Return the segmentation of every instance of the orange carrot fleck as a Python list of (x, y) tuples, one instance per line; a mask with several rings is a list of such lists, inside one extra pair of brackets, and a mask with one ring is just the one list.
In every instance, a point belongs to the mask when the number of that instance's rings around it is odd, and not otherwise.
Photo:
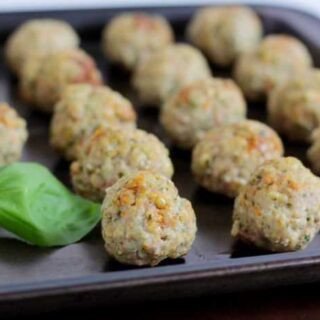
[(258, 207), (254, 207), (254, 211), (255, 215), (259, 217), (260, 215), (261, 217), (262, 212), (261, 211)]
[(289, 187), (294, 190), (299, 190), (300, 186), (299, 185), (296, 181), (290, 180), (288, 182)]
[(247, 140), (248, 144), (247, 142), (247, 148), (249, 152), (253, 151), (253, 150), (257, 149), (258, 145), (259, 147), (259, 142), (257, 138), (252, 136), (253, 137), (249, 137)]
[(265, 175), (263, 178), (263, 182), (269, 185), (270, 183), (271, 185), (274, 181), (274, 177), (273, 179), (272, 175)]

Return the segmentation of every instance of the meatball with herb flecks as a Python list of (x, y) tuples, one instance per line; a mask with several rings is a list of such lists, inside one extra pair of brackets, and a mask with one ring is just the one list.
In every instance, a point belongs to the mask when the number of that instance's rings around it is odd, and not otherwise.
[(210, 59), (213, 63), (223, 66), (229, 66), (235, 61), (239, 54), (253, 50), (259, 43), (262, 37), (262, 25), (260, 19), (254, 11), (248, 7), (240, 6), (226, 6), (224, 7), (211, 7), (203, 8), (196, 12), (189, 25), (187, 31), (187, 36), (192, 43), (203, 51)]
[(21, 158), (22, 151), (28, 136), (26, 125), (26, 121), (20, 117), (15, 110), (5, 103), (0, 103), (0, 166), (2, 166), (17, 161)]
[(232, 80), (212, 78), (202, 80), (198, 80), (190, 84), (183, 87), (179, 90), (165, 102), (161, 110), (160, 120), (166, 131), (173, 140), (175, 144), (182, 148), (191, 148), (211, 129), (222, 125), (244, 120), (246, 116), (246, 103), (240, 90)]
[(24, 23), (15, 30), (9, 37), (6, 43), (5, 52), (6, 59), (10, 67), (16, 74), (20, 74), (22, 68), (28, 58), (36, 53), (39, 54), (48, 54), (62, 51), (78, 47), (79, 43), (79, 37), (70, 25), (64, 21), (51, 19), (33, 19), (35, 20), (30, 20)]
[(308, 50), (304, 44), (294, 37), (286, 35), (270, 35), (265, 38), (256, 49), (251, 52), (242, 54), (237, 61), (234, 71), (234, 77), (248, 99), (253, 100), (260, 100), (268, 96), (273, 88), (284, 83), (294, 75), (307, 69), (312, 66), (312, 59)]
[(102, 233), (105, 243), (105, 247), (109, 255), (122, 263), (140, 266), (147, 265), (155, 266), (167, 258), (178, 258), (187, 254), (190, 249), (195, 238), (196, 230), (196, 218), (191, 203), (187, 200), (180, 197), (177, 190), (172, 181), (160, 174), (147, 171), (138, 171), (122, 178), (111, 187), (107, 189), (106, 195), (102, 207)]
[(62, 92), (65, 87), (70, 84), (81, 83), (86, 83), (94, 85), (102, 85), (102, 80), (101, 75), (93, 59), (81, 49), (72, 49), (48, 55), (36, 55), (29, 59), (22, 70), (20, 82), (20, 91), (22, 99), (26, 102), (44, 112), (52, 112), (54, 105), (60, 98)]
[(320, 212), (320, 180), (296, 158), (288, 157), (270, 160), (259, 167), (252, 175), (248, 183), (241, 191), (235, 201), (233, 219), (232, 235), (245, 241), (264, 249), (277, 252), (281, 252), (299, 250), (305, 248), (310, 242), (319, 230)]
[(101, 201), (104, 197), (106, 188), (110, 186), (123, 176), (138, 170), (147, 170), (160, 173), (170, 178), (173, 176), (173, 166), (169, 156), (169, 151), (157, 137), (142, 130), (134, 129), (129, 129), (125, 130), (114, 127), (102, 127), (100, 126), (91, 134), (85, 138), (79, 148), (78, 159), (71, 164), (71, 175), (73, 187), (77, 193), (87, 198), (97, 201)]
[(118, 63), (131, 70), (137, 65), (138, 61), (147, 55), (173, 42), (173, 33), (169, 24), (163, 17), (156, 15), (151, 15), (141, 12), (135, 12), (133, 13), (127, 13), (116, 16), (106, 26), (103, 32), (102, 41), (102, 47), (106, 56), (110, 61)]
[(72, 160), (76, 159), (78, 152), (77, 148), (81, 143), (82, 139), (99, 125), (112, 126), (118, 126), (124, 130), (136, 127), (136, 114), (131, 103), (120, 94), (105, 86), (95, 86), (88, 84), (75, 84), (66, 87), (60, 99), (55, 107), (55, 111), (51, 122), (50, 139), (51, 144), (56, 150), (64, 155), (67, 159)]
[(274, 89), (269, 96), (268, 103), (268, 120), (272, 127), (292, 140), (309, 142), (313, 130), (320, 126), (320, 71), (316, 69), (310, 69), (290, 79), (282, 85)]
[(220, 193), (232, 197), (236, 197), (242, 187), (246, 185), (251, 175), (256, 169), (260, 165), (267, 160), (280, 157), (283, 153), (283, 146), (281, 140), (274, 130), (264, 124), (257, 121), (250, 120), (246, 120), (241, 122), (223, 126), (210, 130), (196, 145), (193, 151), (192, 158), (192, 171), (196, 181), (202, 186), (210, 191)]
[(170, 95), (174, 93), (183, 86), (196, 80), (210, 77), (211, 72), (205, 59), (199, 50), (188, 45), (184, 44), (177, 44), (167, 46), (151, 54), (137, 65), (133, 77), (133, 85), (137, 91), (140, 99), (143, 104), (157, 106), (164, 102)]

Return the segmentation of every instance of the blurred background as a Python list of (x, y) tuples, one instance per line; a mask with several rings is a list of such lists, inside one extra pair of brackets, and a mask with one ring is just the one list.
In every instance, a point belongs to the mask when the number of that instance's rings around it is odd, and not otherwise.
[(209, 1), (195, 0), (90, 0), (32, 0), (11, 0), (9, 1), (0, 1), (0, 11), (3, 12), (7, 11), (46, 10), (50, 9), (54, 10), (61, 9), (84, 8), (99, 8), (129, 6), (155, 6), (168, 5), (172, 6), (199, 5), (213, 3), (237, 3), (274, 5), (295, 8), (314, 14), (320, 17), (320, 0), (213, 0)]

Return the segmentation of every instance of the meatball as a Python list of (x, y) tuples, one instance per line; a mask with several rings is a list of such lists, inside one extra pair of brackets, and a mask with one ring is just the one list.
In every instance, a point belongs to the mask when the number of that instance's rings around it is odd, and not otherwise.
[(261, 248), (277, 252), (292, 251), (305, 248), (315, 235), (319, 229), (320, 207), (320, 180), (315, 176), (297, 159), (289, 157), (274, 159), (269, 161), (260, 166), (251, 177), (247, 185), (242, 189), (235, 202), (233, 220), (232, 235)]
[(253, 50), (259, 43), (262, 37), (262, 25), (259, 18), (254, 11), (247, 7), (239, 6), (228, 6), (226, 7), (211, 7), (203, 8), (196, 12), (187, 29), (187, 36), (192, 43), (203, 51), (210, 59), (213, 63), (223, 66), (228, 66), (232, 64), (239, 55), (239, 54)]
[(0, 103), (0, 162), (0, 166), (2, 166), (20, 160), (23, 148), (28, 136), (26, 125), (26, 121), (18, 116), (17, 112), (6, 103)]
[(279, 132), (283, 133), (292, 140), (303, 141), (309, 142), (312, 131), (320, 125), (320, 70), (314, 69), (298, 75), (287, 81), (285, 84), (274, 89), (269, 96), (268, 103), (268, 116), (270, 124)]
[(105, 189), (113, 184), (120, 178), (125, 175), (138, 170), (148, 170), (158, 172), (170, 178), (173, 176), (173, 166), (167, 149), (157, 137), (142, 130), (135, 129), (125, 130), (114, 127), (98, 127), (93, 133), (84, 139), (82, 145), (79, 145), (78, 160), (71, 163), (71, 175), (73, 187), (78, 194), (95, 201), (101, 201), (105, 195)]
[(317, 128), (312, 132), (311, 139), (312, 144), (310, 148), (309, 148), (307, 152), (307, 156), (311, 164), (312, 168), (315, 173), (320, 174), (320, 128)]
[(151, 54), (148, 58), (144, 59), (138, 64), (133, 76), (133, 84), (139, 95), (141, 102), (148, 105), (158, 105), (164, 102), (166, 98), (167, 98), (181, 87), (193, 81), (209, 77), (211, 72), (207, 63), (200, 51), (188, 45), (182, 44), (176, 44), (174, 45), (170, 45)]
[(224, 194), (230, 197), (236, 197), (240, 190), (248, 181), (252, 173), (260, 165), (267, 160), (280, 157), (283, 153), (283, 146), (281, 141), (277, 134), (270, 128), (266, 125), (257, 121), (250, 120), (246, 120), (241, 122), (223, 126), (210, 130), (200, 142), (195, 146), (192, 156), (192, 172), (197, 182), (202, 186), (210, 191)]
[(62, 91), (66, 85), (76, 83), (87, 83), (99, 86), (102, 82), (101, 75), (97, 68), (93, 59), (82, 50), (78, 49), (72, 49), (44, 56), (35, 55), (31, 58), (29, 58), (22, 71), (21, 75), (20, 90), (22, 99), (26, 102), (34, 106), (44, 112), (52, 112), (54, 104), (59, 100)]
[(220, 125), (236, 122), (242, 120), (246, 117), (246, 103), (241, 92), (237, 86), (232, 80), (208, 78), (209, 79), (198, 80), (181, 88), (177, 93), (167, 99), (161, 111), (160, 120), (165, 129), (177, 145), (183, 148), (192, 148), (204, 135), (209, 130)]
[(66, 159), (73, 160), (77, 158), (77, 147), (82, 139), (99, 125), (112, 126), (119, 126), (124, 129), (131, 128), (135, 128), (136, 124), (136, 114), (130, 102), (120, 94), (107, 87), (101, 86), (95, 86), (88, 84), (77, 84), (67, 86), (55, 108), (51, 124), (50, 140), (51, 144), (56, 150), (64, 155)]
[(8, 39), (5, 46), (5, 53), (6, 59), (10, 67), (16, 74), (20, 73), (21, 69), (28, 58), (35, 53), (42, 54), (48, 54), (78, 47), (79, 43), (79, 38), (70, 25), (63, 21), (50, 19), (37, 19), (35, 20), (30, 20), (18, 27)]
[(293, 37), (285, 35), (270, 35), (265, 38), (257, 49), (251, 52), (242, 54), (239, 58), (235, 66), (234, 75), (236, 80), (247, 97), (252, 100), (264, 99), (275, 86), (282, 84), (296, 73), (300, 72), (308, 68), (312, 65), (312, 59), (308, 50), (299, 40)]
[(102, 207), (102, 233), (105, 243), (105, 247), (108, 253), (117, 260), (122, 263), (141, 266), (146, 265), (154, 266), (167, 258), (178, 258), (188, 253), (195, 238), (196, 230), (196, 218), (191, 203), (186, 199), (179, 197), (178, 192), (172, 181), (160, 174), (146, 171), (139, 171), (126, 176), (117, 181), (112, 187), (108, 188)]
[(169, 24), (162, 16), (150, 15), (140, 12), (136, 12), (134, 13), (126, 13), (115, 17), (111, 21), (104, 29), (102, 39), (102, 44), (103, 50), (107, 58), (114, 62), (121, 64), (127, 69), (132, 70), (140, 59), (151, 52), (155, 51), (173, 42), (173, 33)]

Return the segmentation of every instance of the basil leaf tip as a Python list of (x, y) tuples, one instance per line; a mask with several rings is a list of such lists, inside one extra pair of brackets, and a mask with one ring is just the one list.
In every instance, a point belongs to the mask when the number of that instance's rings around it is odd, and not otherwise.
[(71, 192), (46, 168), (40, 164), (19, 162), (6, 166), (0, 168), (0, 226), (27, 242), (34, 245), (45, 247), (67, 245), (76, 242), (82, 238), (94, 228), (101, 218), (100, 205), (77, 196)]

